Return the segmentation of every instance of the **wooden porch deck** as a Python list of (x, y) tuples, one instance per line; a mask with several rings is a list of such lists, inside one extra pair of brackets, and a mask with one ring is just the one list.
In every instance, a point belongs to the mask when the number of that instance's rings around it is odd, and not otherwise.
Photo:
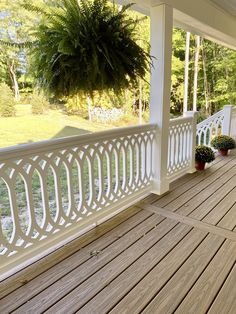
[(224, 158), (220, 157), (205, 172), (188, 175), (173, 183), (169, 193), (161, 197), (151, 196), (85, 235), (8, 279), (0, 284), (0, 313), (71, 313), (176, 313), (208, 313), (215, 314), (236, 313), (236, 182), (236, 153)]

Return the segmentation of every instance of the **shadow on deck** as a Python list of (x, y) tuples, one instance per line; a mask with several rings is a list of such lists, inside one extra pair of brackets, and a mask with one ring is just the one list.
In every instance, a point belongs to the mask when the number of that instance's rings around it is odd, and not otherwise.
[(236, 305), (236, 227), (236, 155), (232, 154), (225, 158), (219, 157), (205, 172), (187, 175), (173, 183), (170, 192), (160, 198), (152, 194), (142, 202), (118, 215), (80, 238), (74, 241), (1, 283), (0, 288), (0, 314), (13, 312), (20, 313), (103, 313), (195, 313), (235, 313)]

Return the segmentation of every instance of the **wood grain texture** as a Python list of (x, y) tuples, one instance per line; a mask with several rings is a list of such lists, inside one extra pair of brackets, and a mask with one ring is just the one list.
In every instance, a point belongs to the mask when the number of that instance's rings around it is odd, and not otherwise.
[(235, 285), (236, 279), (236, 265), (235, 263), (234, 267), (230, 273), (221, 290), (215, 300), (208, 313), (211, 314), (220, 313), (235, 314), (236, 308), (236, 283)]
[[(187, 294), (180, 305), (178, 307), (175, 313), (178, 314), (187, 313), (191, 314), (200, 313), (206, 313), (208, 309), (221, 287), (225, 279), (230, 271), (236, 260), (235, 252), (236, 250), (236, 243), (232, 243), (231, 241), (227, 240), (217, 253), (216, 255), (189, 292)], [(231, 295), (235, 297), (235, 293)]]

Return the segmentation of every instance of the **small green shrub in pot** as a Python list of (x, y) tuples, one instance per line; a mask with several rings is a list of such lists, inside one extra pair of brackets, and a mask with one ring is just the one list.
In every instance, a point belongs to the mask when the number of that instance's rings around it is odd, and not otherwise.
[(215, 155), (212, 149), (211, 148), (206, 146), (200, 145), (201, 146), (197, 146), (195, 150), (195, 157), (196, 169), (199, 170), (204, 170), (205, 168), (205, 164), (208, 163), (209, 163), (215, 160)]
[(211, 142), (211, 146), (218, 150), (221, 155), (225, 156), (228, 154), (228, 150), (236, 148), (236, 143), (234, 139), (229, 136), (223, 135), (222, 135), (215, 137)]

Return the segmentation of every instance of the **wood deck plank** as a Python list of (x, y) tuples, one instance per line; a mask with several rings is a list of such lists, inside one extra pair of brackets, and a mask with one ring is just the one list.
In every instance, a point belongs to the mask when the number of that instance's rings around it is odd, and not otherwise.
[[(163, 242), (166, 234), (176, 226), (176, 222), (169, 220), (165, 220), (159, 227), (155, 229), (142, 239), (140, 239), (132, 249), (129, 249), (122, 254), (115, 260), (106, 267), (102, 272), (98, 272), (88, 280), (81, 285), (75, 289), (68, 295), (67, 295), (56, 304), (45, 313), (72, 313), (79, 309), (79, 308), (83, 306), (92, 298), (103, 289), (108, 286), (111, 282), (123, 272), (132, 264), (137, 260), (156, 244), (163, 238)], [(184, 226), (180, 231), (182, 238), (192, 229), (188, 226)], [(172, 243), (176, 243), (176, 239), (172, 239)]]
[(92, 230), (86, 234), (71, 242), (40, 260), (12, 276), (1, 282), (0, 283), (0, 299), (7, 295), (19, 287), (23, 286), (27, 282), (39, 275), (73, 254), (90, 243), (91, 243), (114, 228), (140, 211), (140, 208), (136, 207), (132, 207), (123, 212), (122, 212), (112, 219), (104, 223)]
[[(208, 214), (212, 212), (214, 213), (216, 208), (223, 200), (223, 204), (226, 197), (227, 200), (229, 192), (232, 196), (232, 192), (235, 188), (236, 184), (236, 177), (234, 173), (232, 178), (218, 189), (212, 194), (210, 195), (205, 199), (203, 199), (203, 202), (198, 207), (194, 208), (194, 209), (189, 215), (189, 217), (201, 220), (205, 218)], [(213, 185), (214, 189), (215, 185)], [(200, 199), (201, 195), (199, 195)]]
[(219, 223), (220, 221), (229, 211), (235, 204), (236, 203), (236, 199), (234, 197), (236, 194), (236, 188), (234, 188), (227, 196), (223, 198), (219, 204), (208, 214), (201, 220), (204, 222), (209, 223), (215, 225)]
[[(236, 184), (236, 175), (235, 177), (236, 172), (229, 171), (226, 173), (212, 185), (209, 186), (202, 191), (176, 210), (174, 211), (180, 214), (192, 217), (198, 219), (202, 219), (216, 206), (235, 188)], [(236, 171), (236, 166), (235, 169)]]
[(188, 292), (198, 278), (202, 273), (208, 264), (220, 248), (224, 241), (222, 238), (221, 241), (218, 237), (210, 235), (193, 253), (189, 258), (183, 265), (174, 275), (169, 281), (148, 305), (142, 313), (145, 314), (154, 313), (162, 313), (169, 314), (173, 313), (179, 304)]
[(236, 228), (236, 206), (235, 204), (221, 220), (217, 225), (218, 226), (227, 229), (232, 230)]
[(175, 312), (175, 314), (181, 314), (186, 313), (193, 314), (197, 313), (202, 314), (206, 313), (222, 285), (222, 284), (229, 273), (236, 260), (235, 252), (236, 250), (236, 244), (228, 240), (226, 241), (207, 268), (192, 288), (185, 297)]
[(171, 203), (171, 202), (175, 202), (179, 203), (183, 202), (183, 204), (189, 199), (196, 195), (201, 191), (215, 182), (226, 172), (230, 170), (235, 164), (236, 156), (230, 156), (225, 160), (221, 160), (220, 162), (208, 169), (208, 171), (204, 172), (198, 176), (190, 180), (183, 185), (173, 191), (168, 193), (155, 202), (155, 204), (161, 207), (165, 207)]
[[(177, 222), (169, 221), (165, 221), (157, 228), (153, 229), (157, 223), (158, 223), (164, 219), (157, 216), (155, 222), (155, 218), (151, 217), (150, 225), (146, 227), (146, 222), (144, 225), (145, 230), (140, 228), (140, 232), (136, 232), (128, 234), (120, 239), (120, 244), (119, 248), (116, 243), (113, 248), (109, 247), (107, 251), (77, 268), (57, 282), (20, 307), (15, 313), (21, 313), (26, 311), (30, 311), (36, 313), (39, 308), (42, 312), (47, 309), (66, 295), (74, 291), (76, 291), (77, 287), (86, 287), (77, 289), (84, 291), (92, 289), (94, 287), (97, 289), (101, 282), (101, 278), (97, 279), (102, 273), (102, 277), (107, 268), (112, 270), (107, 272), (112, 272), (113, 268), (117, 272), (124, 267), (133, 261), (134, 259), (139, 257), (139, 254), (143, 254), (146, 250), (155, 243), (171, 229), (177, 224)], [(85, 302), (85, 297), (81, 300)], [(83, 293), (79, 294), (82, 298)], [(107, 280), (105, 276), (103, 280)], [(150, 232), (146, 234), (149, 230)], [(88, 297), (87, 292), (86, 297)]]
[[(188, 259), (198, 247), (207, 246), (208, 250), (211, 250), (212, 244), (217, 247), (221, 244), (223, 240), (219, 237), (214, 235), (209, 235), (205, 238), (199, 243), (197, 247), (195, 245), (193, 251), (191, 248), (192, 243), (191, 239), (185, 244), (180, 244), (171, 252), (154, 268), (145, 277), (145, 278), (138, 283), (113, 309), (110, 313), (114, 314), (117, 313), (124, 313), (122, 314), (130, 313), (134, 314), (136, 313), (140, 313), (153, 298), (163, 287), (181, 267)], [(191, 231), (195, 232), (196, 230)]]
[(235, 264), (226, 281), (211, 307), (208, 312), (210, 314), (220, 313), (235, 314), (236, 308), (236, 264)]
[[(81, 314), (90, 313), (106, 313), (112, 309), (112, 307), (121, 300), (150, 272), (160, 261), (159, 254), (160, 256), (160, 246), (156, 245), (153, 249), (138, 260), (130, 267), (112, 282), (109, 286), (105, 288), (98, 294), (87, 304), (82, 308), (77, 312)], [(191, 232), (184, 239), (176, 244), (180, 247), (186, 243), (192, 237), (193, 233)], [(205, 234), (201, 234), (197, 241), (192, 244), (195, 249), (205, 236)], [(163, 246), (165, 249), (165, 241), (169, 246), (169, 241), (167, 237), (164, 239)], [(171, 252), (170, 247), (168, 253), (166, 256)]]
[[(76, 275), (81, 269), (85, 269), (84, 273), (80, 273), (80, 281), (84, 280), (111, 259), (120, 254), (126, 247), (131, 245), (134, 243), (147, 232), (163, 220), (165, 218), (155, 215), (149, 215), (144, 211), (140, 211), (135, 217), (131, 217), (130, 220), (114, 229), (112, 233), (108, 233), (69, 258), (33, 280), (24, 286), (18, 289), (10, 295), (2, 300), (0, 303), (0, 312), (5, 310), (6, 308), (12, 310), (18, 307), (42, 291), (48, 297), (51, 291), (56, 290), (60, 290), (60, 286), (64, 281), (69, 288), (73, 283), (76, 285), (79, 279)], [(97, 256), (91, 256), (91, 254), (95, 249), (95, 252), (99, 252)], [(14, 303), (12, 303), (12, 297), (14, 297)], [(44, 301), (46, 304), (46, 297)], [(1, 304), (3, 302), (4, 308)]]

